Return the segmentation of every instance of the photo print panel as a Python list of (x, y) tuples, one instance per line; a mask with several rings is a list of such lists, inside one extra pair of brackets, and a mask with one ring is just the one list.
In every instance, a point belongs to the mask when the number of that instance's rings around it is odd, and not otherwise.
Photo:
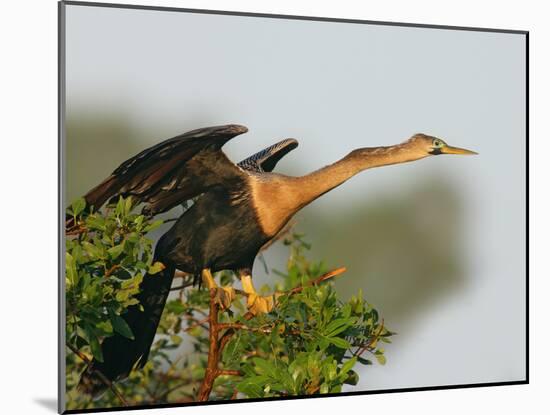
[(76, 2), (59, 2), (60, 66), (60, 413), (332, 396), (527, 383), (527, 79), (528, 32), (519, 31)]

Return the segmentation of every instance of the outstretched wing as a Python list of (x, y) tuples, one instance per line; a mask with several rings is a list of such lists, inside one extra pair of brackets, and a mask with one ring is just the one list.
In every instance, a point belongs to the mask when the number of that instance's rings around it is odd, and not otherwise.
[(96, 209), (112, 198), (131, 196), (138, 201), (146, 204), (145, 211), (151, 214), (157, 214), (168, 210), (184, 201), (206, 192), (214, 186), (224, 186), (230, 189), (242, 185), (247, 175), (224, 155), (220, 148), (228, 141), (239, 134), (247, 132), (247, 128), (239, 125), (225, 125), (194, 130), (162, 142), (145, 150), (121, 164), (109, 177), (84, 196), (88, 205), (93, 205)]
[(246, 170), (260, 172), (271, 172), (275, 167), (279, 160), (298, 146), (298, 141), (294, 139), (285, 139), (257, 153), (238, 163), (238, 166)]

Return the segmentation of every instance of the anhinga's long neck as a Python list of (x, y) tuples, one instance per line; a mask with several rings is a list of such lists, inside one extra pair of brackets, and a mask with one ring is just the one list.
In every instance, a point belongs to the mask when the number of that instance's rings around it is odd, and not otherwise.
[(417, 160), (426, 156), (428, 154), (418, 152), (413, 149), (408, 148), (406, 144), (399, 144), (399, 145), (387, 147), (365, 148), (358, 149), (353, 151), (343, 158), (332, 164), (324, 167), (307, 175), (296, 178), (295, 187), (300, 208), (308, 204), (320, 196), (343, 183), (361, 171), (371, 168)]

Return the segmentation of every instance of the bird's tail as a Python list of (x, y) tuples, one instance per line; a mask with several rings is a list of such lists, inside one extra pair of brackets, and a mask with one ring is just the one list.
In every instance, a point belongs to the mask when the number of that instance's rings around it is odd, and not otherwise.
[(100, 396), (108, 387), (106, 380), (110, 382), (127, 377), (136, 364), (140, 368), (144, 366), (147, 361), (151, 346), (169, 293), (175, 270), (174, 266), (168, 266), (158, 274), (145, 276), (140, 287), (140, 292), (136, 297), (143, 308), (143, 312), (138, 305), (130, 306), (122, 316), (132, 331), (135, 339), (130, 339), (117, 334), (105, 339), (101, 346), (103, 358), (103, 362), (94, 359), (82, 374), (78, 386), (78, 390), (83, 393), (89, 394), (96, 398)]

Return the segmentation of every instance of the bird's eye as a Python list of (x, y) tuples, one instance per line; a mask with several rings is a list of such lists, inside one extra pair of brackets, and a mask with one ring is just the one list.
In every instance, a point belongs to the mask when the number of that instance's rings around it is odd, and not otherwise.
[(436, 140), (433, 141), (433, 146), (436, 147), (442, 147), (443, 143), (441, 140), (436, 139)]

